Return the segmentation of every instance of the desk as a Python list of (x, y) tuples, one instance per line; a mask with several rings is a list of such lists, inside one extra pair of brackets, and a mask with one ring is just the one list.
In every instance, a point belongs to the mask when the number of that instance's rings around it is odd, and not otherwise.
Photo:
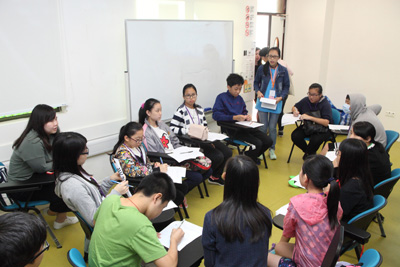
[(184, 135), (177, 135), (177, 136), (181, 142), (185, 143), (192, 144), (200, 146), (202, 144), (210, 144), (213, 142), (206, 140), (202, 140), (195, 138), (190, 137), (190, 136), (186, 134)]
[[(25, 212), (31, 210), (35, 211), (40, 218), (45, 222), (47, 230), (58, 248), (62, 247), (58, 240), (45, 220), (40, 211), (40, 210), (35, 207), (35, 201), (30, 203), (29, 202), (34, 192), (41, 189), (43, 185), (54, 183), (55, 181), (54, 175), (49, 175), (45, 173), (41, 174), (35, 174), (35, 177), (24, 181), (9, 181), (6, 183), (0, 183), (0, 194), (5, 193), (9, 194), (12, 193), (31, 192), (26, 202), (19, 201), (15, 200), (14, 201), (19, 206), (8, 208), (8, 210), (6, 206), (1, 205), (1, 209), (4, 211), (12, 211), (17, 210)], [(41, 205), (41, 203), (36, 205)]]
[(192, 265), (203, 258), (204, 254), (202, 244), (202, 235), (194, 240), (180, 251), (178, 251), (178, 267), (187, 267)]

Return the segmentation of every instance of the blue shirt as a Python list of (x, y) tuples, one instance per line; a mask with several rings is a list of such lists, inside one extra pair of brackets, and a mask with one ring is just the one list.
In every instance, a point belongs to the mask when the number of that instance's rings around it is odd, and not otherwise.
[(217, 97), (213, 107), (213, 119), (216, 121), (233, 121), (233, 116), (238, 115), (247, 115), (248, 113), (245, 103), (242, 97), (239, 94), (237, 97), (233, 97), (230, 93), (228, 89), (227, 92), (219, 94)]

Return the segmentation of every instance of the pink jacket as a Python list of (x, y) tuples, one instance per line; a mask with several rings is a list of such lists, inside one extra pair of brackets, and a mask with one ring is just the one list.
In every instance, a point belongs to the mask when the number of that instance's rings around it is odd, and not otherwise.
[[(291, 198), (287, 213), (284, 220), (284, 227), (283, 236), (289, 238), (296, 237), (294, 252), (292, 258), (298, 267), (305, 267), (320, 266), (332, 239), (335, 231), (330, 229), (327, 204), (327, 197), (321, 194), (307, 193)], [(337, 215), (339, 221), (342, 216), (343, 212), (339, 203)]]

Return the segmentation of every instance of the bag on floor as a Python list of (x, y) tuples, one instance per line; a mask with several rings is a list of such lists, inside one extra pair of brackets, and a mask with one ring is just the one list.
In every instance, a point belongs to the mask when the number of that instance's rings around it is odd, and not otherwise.
[(193, 160), (188, 160), (183, 162), (183, 167), (184, 167), (188, 170), (204, 173), (210, 169), (212, 163), (210, 159), (204, 156), (200, 156)]

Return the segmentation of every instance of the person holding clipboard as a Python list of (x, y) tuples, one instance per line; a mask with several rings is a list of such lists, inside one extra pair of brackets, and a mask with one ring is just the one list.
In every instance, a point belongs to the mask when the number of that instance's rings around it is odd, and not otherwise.
[[(261, 123), (264, 124), (262, 131), (265, 132), (269, 131), (269, 135), (273, 142), (273, 143), (269, 150), (270, 159), (275, 160), (276, 158), (275, 149), (277, 133), (276, 127), (279, 116), (282, 110), (282, 100), (288, 95), (290, 83), (288, 72), (286, 68), (278, 63), (280, 56), (280, 51), (278, 47), (273, 47), (269, 49), (268, 56), (268, 60), (264, 66), (258, 68), (254, 82), (254, 88), (257, 95), (257, 99), (256, 108), (259, 112), (259, 118)], [(263, 98), (271, 99), (275, 100), (275, 102), (266, 106), (262, 103)]]

